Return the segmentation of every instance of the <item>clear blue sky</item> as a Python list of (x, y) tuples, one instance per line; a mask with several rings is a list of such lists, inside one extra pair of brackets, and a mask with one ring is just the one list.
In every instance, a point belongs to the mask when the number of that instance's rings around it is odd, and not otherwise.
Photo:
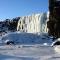
[(1, 19), (12, 18), (20, 16), (30, 15), (30, 14), (34, 13), (47, 12), (48, 10), (48, 0), (0, 0), (0, 21)]

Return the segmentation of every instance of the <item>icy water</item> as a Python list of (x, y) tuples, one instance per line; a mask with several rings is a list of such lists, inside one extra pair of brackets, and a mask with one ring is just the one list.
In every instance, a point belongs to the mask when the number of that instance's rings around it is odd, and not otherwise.
[(5, 46), (0, 46), (0, 60), (60, 60), (60, 54), (56, 53), (54, 49), (54, 47), (48, 46), (40, 46), (34, 45), (30, 46), (26, 45), (25, 46), (21, 45), (3, 45)]

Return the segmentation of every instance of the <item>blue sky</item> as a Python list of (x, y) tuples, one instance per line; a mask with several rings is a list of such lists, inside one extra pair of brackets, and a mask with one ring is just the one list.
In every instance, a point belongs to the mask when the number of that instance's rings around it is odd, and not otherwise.
[(47, 12), (48, 10), (48, 0), (0, 0), (0, 21), (1, 19), (12, 18), (20, 16), (24, 16), (29, 15), (35, 13)]

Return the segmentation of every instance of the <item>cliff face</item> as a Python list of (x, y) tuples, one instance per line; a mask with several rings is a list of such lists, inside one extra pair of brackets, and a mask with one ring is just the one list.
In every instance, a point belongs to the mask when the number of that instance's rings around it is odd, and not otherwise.
[(19, 21), (18, 20), (17, 31), (30, 33), (36, 33), (47, 32), (47, 13), (43, 13), (39, 14), (35, 14), (28, 16), (21, 17)]
[(55, 36), (56, 37), (60, 37), (60, 0), (49, 0), (49, 9), (50, 13), (49, 16), (49, 20), (47, 24), (49, 26), (47, 26), (49, 30), (49, 34)]

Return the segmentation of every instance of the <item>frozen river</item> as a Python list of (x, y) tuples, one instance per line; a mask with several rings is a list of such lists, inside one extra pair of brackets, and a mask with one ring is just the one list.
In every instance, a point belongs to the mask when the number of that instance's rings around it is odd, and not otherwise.
[(32, 46), (27, 45), (23, 46), (25, 45), (3, 45), (5, 46), (0, 46), (0, 60), (60, 60), (60, 54), (56, 53), (54, 49), (54, 47), (48, 46), (43, 46), (31, 45)]

